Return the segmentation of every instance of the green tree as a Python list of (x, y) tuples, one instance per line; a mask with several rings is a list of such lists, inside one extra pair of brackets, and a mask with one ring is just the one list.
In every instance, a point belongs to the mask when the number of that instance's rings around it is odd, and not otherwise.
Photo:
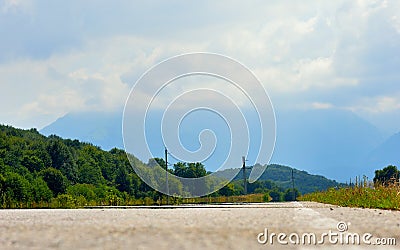
[(38, 172), (44, 169), (44, 164), (42, 160), (38, 157), (34, 155), (25, 155), (22, 160), (22, 165), (26, 167), (29, 171), (33, 172), (37, 171)]
[(28, 202), (31, 197), (31, 186), (29, 182), (22, 176), (16, 173), (8, 173), (5, 178), (5, 180), (4, 184), (5, 188), (6, 196), (9, 196), (10, 199), (14, 201), (21, 202)]
[(223, 196), (230, 196), (237, 195), (238, 193), (233, 183), (229, 183), (226, 185), (218, 191), (219, 194)]
[(203, 164), (198, 162), (196, 163), (185, 163), (179, 162), (174, 164), (174, 169), (173, 173), (176, 175), (180, 177), (187, 178), (198, 178), (203, 177), (207, 175), (207, 172)]
[(64, 176), (60, 170), (53, 168), (48, 168), (40, 172), (40, 175), (47, 184), (47, 185), (53, 193), (55, 197), (66, 192), (67, 184), (68, 186), (68, 181), (66, 177)]
[(3, 205), (5, 198), (6, 190), (6, 186), (5, 184), (6, 180), (2, 174), (0, 174), (0, 208), (2, 204)]
[(187, 168), (186, 163), (180, 162), (176, 162), (178, 163), (175, 163), (173, 167), (174, 169), (174, 175), (181, 177), (186, 177)]
[(161, 158), (152, 158), (154, 159), (150, 159), (148, 165), (152, 167), (157, 166), (157, 165), (164, 169), (165, 169), (165, 160)]
[(51, 158), (52, 163), (52, 167), (61, 171), (72, 183), (76, 183), (77, 179), (77, 169), (76, 160), (75, 160), (71, 150), (62, 142), (62, 140), (53, 136), (47, 148), (47, 150)]
[(86, 162), (79, 166), (78, 175), (78, 182), (81, 183), (91, 184), (95, 185), (99, 185), (104, 183), (104, 179), (101, 172), (100, 168), (94, 164), (93, 165), (87, 162)]
[(285, 191), (284, 196), (284, 200), (287, 201), (294, 201), (300, 196), (300, 192), (295, 188), (294, 190), (290, 188), (289, 188)]
[(390, 165), (381, 170), (376, 170), (375, 172), (375, 176), (373, 180), (375, 184), (379, 184), (388, 185), (391, 183), (398, 182), (399, 180), (400, 171), (398, 170), (396, 166)]
[(72, 197), (77, 198), (81, 196), (86, 197), (84, 198), (88, 201), (96, 200), (96, 194), (94, 190), (96, 189), (94, 185), (90, 184), (76, 184), (72, 186), (69, 186), (67, 189), (67, 194), (71, 195)]
[(199, 162), (195, 162), (197, 163), (188, 163), (187, 177), (185, 178), (198, 178), (203, 177), (207, 175), (207, 172), (203, 164)]
[(126, 192), (130, 194), (133, 194), (132, 186), (132, 182), (130, 177), (126, 169), (122, 167), (119, 167), (115, 180), (115, 182), (117, 189), (121, 192)]
[(272, 201), (276, 202), (283, 201), (283, 193), (281, 192), (276, 188), (272, 190), (271, 190), (269, 194), (272, 199)]
[(40, 177), (35, 179), (34, 180), (32, 183), (32, 195), (35, 202), (40, 202), (42, 201), (49, 202), (53, 196), (53, 194), (49, 187), (48, 187), (46, 182)]
[[(106, 182), (103, 176), (101, 167), (110, 164), (106, 160), (101, 150), (96, 147), (90, 145), (86, 145), (79, 151), (78, 162), (78, 183), (84, 183), (98, 185), (103, 184)], [(106, 154), (106, 152), (103, 153)]]
[(61, 208), (75, 208), (76, 206), (76, 199), (74, 199), (71, 195), (67, 194), (61, 194), (57, 196), (56, 201), (58, 202), (58, 206)]

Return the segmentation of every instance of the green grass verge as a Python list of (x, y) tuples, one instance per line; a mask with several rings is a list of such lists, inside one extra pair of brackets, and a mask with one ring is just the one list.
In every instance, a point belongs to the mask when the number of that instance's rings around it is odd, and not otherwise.
[(385, 209), (400, 210), (400, 186), (398, 183), (387, 186), (380, 185), (373, 187), (373, 185), (366, 185), (344, 188), (335, 189), (331, 188), (326, 191), (322, 192), (318, 192), (307, 194), (299, 198), (299, 200), (306, 201), (312, 201), (331, 204), (348, 207), (376, 208)]

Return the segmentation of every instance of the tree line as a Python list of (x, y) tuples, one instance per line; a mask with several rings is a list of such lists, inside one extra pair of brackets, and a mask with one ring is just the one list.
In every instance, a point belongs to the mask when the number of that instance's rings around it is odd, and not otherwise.
[[(122, 205), (155, 204), (165, 203), (165, 196), (151, 188), (138, 177), (131, 166), (125, 151), (115, 148), (109, 151), (105, 151), (94, 145), (76, 140), (66, 139), (53, 135), (47, 137), (40, 134), (36, 129), (24, 130), (18, 129), (8, 126), (0, 125), (0, 207), (7, 208), (30, 207), (76, 207), (90, 205)], [(266, 194), (266, 200), (282, 201), (292, 199), (292, 190), (283, 188), (268, 180), (263, 180), (248, 185), (248, 194), (261, 193)], [(187, 163), (177, 162), (168, 172), (181, 177), (190, 178), (201, 177), (210, 174), (201, 163)], [(222, 196), (235, 196), (243, 194), (242, 181), (236, 180), (209, 196), (215, 197)], [(159, 158), (149, 160), (148, 165), (158, 164), (164, 167), (165, 161)], [(175, 198), (171, 201), (177, 203), (183, 201)]]

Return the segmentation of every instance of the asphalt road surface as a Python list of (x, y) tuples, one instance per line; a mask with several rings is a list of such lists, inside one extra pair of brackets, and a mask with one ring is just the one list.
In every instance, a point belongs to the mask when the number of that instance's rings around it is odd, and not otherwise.
[[(400, 212), (374, 209), (346, 208), (309, 202), (291, 202), (287, 203), (245, 204), (163, 207), (143, 207), (119, 209), (102, 208), (69, 210), (0, 210), (0, 249), (192, 249), (308, 249), (312, 248), (327, 249), (400, 249)], [(361, 244), (356, 244), (359, 237)], [(386, 245), (378, 247), (377, 243)]]

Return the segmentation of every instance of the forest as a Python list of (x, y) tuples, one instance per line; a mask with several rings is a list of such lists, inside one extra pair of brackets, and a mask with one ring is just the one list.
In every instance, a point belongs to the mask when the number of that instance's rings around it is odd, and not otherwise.
[[(156, 191), (143, 182), (134, 171), (124, 150), (115, 148), (109, 151), (105, 151), (98, 147), (89, 143), (76, 140), (64, 139), (54, 135), (47, 136), (42, 135), (35, 129), (23, 130), (0, 124), (0, 208), (48, 208), (120, 205), (153, 205), (166, 203), (166, 196)], [(248, 194), (263, 198), (259, 201), (276, 201), (291, 200), (300, 195), (299, 190), (311, 191), (324, 190), (339, 184), (324, 178), (318, 183), (310, 183), (306, 185), (307, 180), (302, 179), (303, 185), (293, 190), (290, 186), (288, 180), (289, 176), (288, 167), (279, 168), (276, 164), (270, 168), (276, 170), (271, 172), (274, 180), (264, 178), (254, 183), (248, 184)], [(193, 199), (186, 199), (171, 197), (170, 204), (176, 204), (188, 202), (227, 201), (236, 201), (222, 197), (242, 197), (235, 200), (247, 201), (243, 196), (243, 182), (239, 177), (208, 197)], [(200, 163), (186, 163), (178, 162), (169, 169), (169, 173), (182, 177), (191, 178), (204, 176), (211, 173)], [(164, 160), (159, 158), (149, 160), (147, 165), (164, 164)], [(306, 179), (316, 177), (306, 174)], [(281, 172), (278, 179), (276, 168)], [(136, 159), (139, 164), (146, 165)], [(295, 173), (301, 173), (297, 169)]]

